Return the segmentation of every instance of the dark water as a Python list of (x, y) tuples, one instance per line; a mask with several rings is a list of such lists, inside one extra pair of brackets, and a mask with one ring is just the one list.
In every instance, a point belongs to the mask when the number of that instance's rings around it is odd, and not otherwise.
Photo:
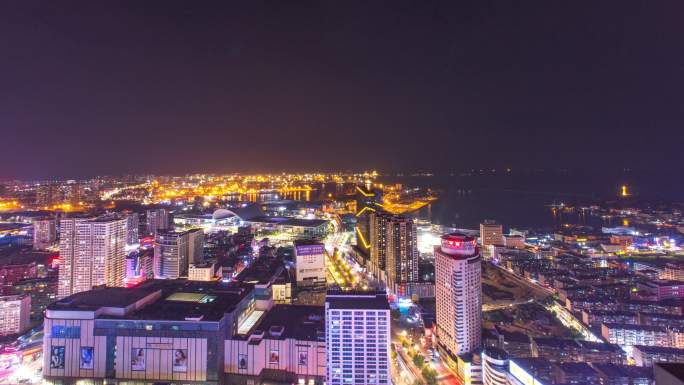
[(506, 227), (546, 229), (559, 227), (563, 223), (616, 226), (622, 224), (620, 219), (606, 220), (580, 212), (568, 213), (557, 209), (555, 213), (549, 205), (561, 203), (572, 205), (598, 204), (610, 200), (617, 200), (621, 185), (626, 184), (636, 200), (640, 201), (663, 202), (684, 202), (684, 176), (677, 175), (626, 172), (597, 174), (537, 172), (533, 173), (506, 173), (464, 176), (437, 175), (430, 177), (382, 177), (382, 181), (441, 190), (440, 199), (429, 207), (420, 210), (417, 215), (443, 225), (466, 228), (476, 228), (483, 219), (495, 219)]

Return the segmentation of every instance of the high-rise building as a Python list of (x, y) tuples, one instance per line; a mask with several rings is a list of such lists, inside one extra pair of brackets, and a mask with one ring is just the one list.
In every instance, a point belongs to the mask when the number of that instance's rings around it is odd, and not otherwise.
[(67, 218), (60, 221), (60, 259), (58, 294), (59, 299), (80, 292), (89, 290), (96, 286), (104, 285), (118, 287), (123, 286), (123, 280), (125, 276), (125, 263), (126, 219), (114, 216), (105, 216), (97, 218)]
[(480, 241), (481, 245), (484, 249), (488, 249), (488, 246), (493, 245), (504, 245), (503, 232), (502, 225), (492, 220), (486, 220), (480, 224)]
[(203, 245), (203, 233), (201, 229), (194, 229), (180, 232), (176, 231), (168, 231), (158, 232), (155, 238), (154, 249), (154, 277), (161, 279), (175, 279), (181, 277), (187, 277), (189, 264), (202, 259), (201, 252)]
[(294, 252), (295, 251), (296, 278), (298, 286), (302, 286), (325, 285), (326, 279), (325, 248), (323, 244), (318, 242), (312, 241), (299, 240), (295, 242)]
[(50, 184), (45, 184), (43, 185), (39, 185), (36, 189), (36, 197), (35, 204), (41, 206), (48, 206), (53, 204), (59, 199), (57, 186)]
[(149, 235), (156, 235), (160, 231), (166, 231), (171, 229), (171, 223), (168, 210), (161, 208), (156, 209), (151, 209), (146, 211), (146, 230)]
[(204, 233), (201, 228), (197, 228), (186, 231), (188, 232), (188, 240), (189, 246), (188, 261), (190, 264), (199, 263), (203, 262), (204, 258), (203, 254), (204, 240)]
[(436, 323), (436, 334), (440, 348), (453, 358), (458, 355), (472, 352), (481, 346), (481, 310), (482, 306), (481, 289), (481, 259), (475, 239), (461, 234), (454, 233), (441, 236), (441, 246), (435, 246)]
[(0, 336), (20, 334), (26, 331), (30, 325), (29, 321), (31, 309), (31, 298), (27, 295), (12, 295), (8, 296), (0, 296)]
[(357, 251), (362, 254), (364, 262), (370, 260), (370, 252), (371, 246), (370, 242), (371, 232), (370, 215), (381, 207), (378, 205), (383, 203), (382, 191), (369, 189), (364, 186), (357, 186), (353, 186), (356, 191), (356, 198), (355, 202), (356, 210), (356, 225), (355, 227)]
[(357, 385), (376, 384), (374, 385), (390, 384), (390, 310), (385, 292), (339, 292), (329, 291), (326, 298), (325, 311), (326, 326), (325, 330), (326, 352), (326, 384), (331, 385), (353, 384)]
[(33, 248), (36, 250), (43, 250), (53, 245), (56, 241), (56, 220), (52, 218), (37, 218), (33, 220)]
[(388, 213), (380, 211), (374, 211), (369, 214), (370, 234), (370, 256), (369, 271), (382, 281), (386, 281), (385, 272), (386, 267), (387, 247), (388, 222), (392, 217), (392, 215)]
[(388, 220), (387, 224), (386, 267), (386, 277), (388, 289), (392, 292), (401, 295), (405, 295), (409, 294), (408, 283), (418, 282), (418, 254), (416, 228), (412, 219), (399, 216), (394, 216)]
[(127, 223), (126, 245), (130, 246), (139, 244), (140, 241), (139, 236), (139, 214), (134, 212), (129, 212), (125, 215)]

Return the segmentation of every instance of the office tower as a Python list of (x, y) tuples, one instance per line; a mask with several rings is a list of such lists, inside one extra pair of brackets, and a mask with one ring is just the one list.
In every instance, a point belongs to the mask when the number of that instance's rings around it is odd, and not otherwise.
[(139, 236), (139, 214), (134, 212), (127, 212), (125, 215), (127, 221), (127, 225), (126, 244), (129, 246), (136, 245), (140, 243)]
[(436, 323), (436, 333), (440, 348), (453, 357), (460, 354), (472, 352), (481, 345), (481, 309), (482, 305), (481, 292), (481, 260), (475, 239), (464, 235), (454, 233), (441, 236), (441, 246), (435, 246)]
[(203, 254), (204, 240), (204, 231), (200, 228), (188, 230), (188, 244), (189, 242), (188, 260), (189, 264), (198, 263), (203, 262), (204, 258)]
[(0, 296), (0, 336), (20, 334), (26, 331), (30, 326), (31, 298), (27, 295), (12, 295), (8, 296)]
[(326, 279), (325, 246), (321, 243), (312, 241), (296, 240), (294, 244), (297, 286), (302, 286), (325, 285)]
[(387, 248), (388, 221), (392, 216), (388, 213), (380, 211), (374, 211), (369, 214), (370, 232), (370, 261), (369, 268), (370, 272), (383, 281), (387, 280), (385, 276)]
[(43, 250), (53, 245), (56, 241), (56, 220), (51, 218), (38, 218), (33, 220), (33, 248), (36, 250)]
[(63, 298), (72, 294), (89, 290), (96, 286), (104, 285), (117, 287), (122, 286), (125, 275), (125, 261), (126, 219), (113, 216), (104, 216), (97, 218), (68, 218), (60, 220), (60, 260), (58, 294), (58, 298)]
[[(154, 277), (160, 279), (175, 279), (181, 277), (187, 277), (189, 264), (189, 260), (191, 253), (196, 253), (196, 243), (203, 238), (197, 236), (197, 234), (191, 235), (195, 230), (191, 230), (182, 232), (172, 231), (158, 232), (155, 238), (154, 249)], [(191, 244), (191, 236), (193, 241), (195, 244)]]
[(328, 291), (325, 305), (326, 337), (326, 384), (331, 385), (353, 384), (357, 385), (374, 384), (390, 384), (390, 310), (385, 292), (346, 292)]
[(412, 219), (399, 216), (396, 216), (389, 219), (387, 223), (386, 272), (387, 286), (389, 290), (398, 295), (409, 295), (408, 284), (418, 280), (418, 261), (417, 238), (415, 225)]
[(503, 237), (503, 230), (502, 225), (495, 222), (491, 220), (486, 220), (480, 224), (480, 240), (481, 246), (485, 249), (491, 245), (503, 245), (504, 242)]
[(155, 235), (159, 231), (163, 231), (170, 230), (171, 226), (169, 214), (168, 210), (161, 208), (157, 209), (153, 209), (147, 210), (146, 215), (146, 230), (149, 235)]

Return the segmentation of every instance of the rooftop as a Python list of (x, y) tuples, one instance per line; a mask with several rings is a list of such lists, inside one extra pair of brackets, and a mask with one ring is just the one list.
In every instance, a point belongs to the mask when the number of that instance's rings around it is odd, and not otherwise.
[[(264, 332), (265, 338), (272, 339), (285, 339), (290, 338), (303, 341), (320, 341), (325, 339), (325, 321), (324, 316), (325, 308), (321, 306), (278, 305), (270, 309), (256, 327), (255, 332), (260, 331)], [(246, 335), (238, 338), (246, 339), (250, 336)]]
[(654, 364), (656, 365), (664, 370), (676, 378), (682, 380), (684, 380), (684, 364), (680, 363), (666, 363), (662, 362), (664, 363), (658, 363)]
[(572, 373), (573, 375), (592, 376), (597, 375), (596, 371), (590, 367), (587, 363), (583, 362), (565, 362), (557, 364), (560, 369), (564, 372), (568, 373)]
[(385, 291), (348, 291), (344, 292), (338, 291), (328, 291), (326, 298), (326, 301), (331, 309), (347, 309), (370, 310), (389, 310), (389, 304)]
[(622, 349), (618, 345), (606, 343), (598, 342), (594, 342), (586, 340), (578, 340), (576, 341), (584, 350), (590, 350), (598, 352), (622, 352)]
[[(191, 319), (209, 322), (216, 322), (223, 318), (224, 314), (233, 311), (235, 306), (252, 291), (251, 285), (222, 283), (213, 281), (209, 282), (178, 280), (149, 280), (134, 288), (103, 288), (75, 294), (48, 306), (49, 311), (97, 311), (101, 309), (119, 308), (125, 310), (116, 312), (103, 312), (96, 318), (103, 319), (112, 318), (121, 319), (181, 321)], [(149, 303), (139, 304), (137, 308), (133, 305), (146, 298)]]
[(598, 371), (604, 374), (611, 379), (623, 377), (634, 378), (653, 378), (653, 370), (649, 367), (641, 367), (630, 365), (620, 365), (605, 363), (591, 363), (592, 367)]
[(68, 311), (95, 311), (103, 307), (125, 308), (134, 304), (138, 301), (157, 291), (153, 289), (144, 289), (140, 287), (132, 288), (123, 288), (113, 287), (111, 288), (98, 288), (88, 291), (75, 294), (48, 305), (47, 310)]
[(509, 361), (515, 364), (529, 373), (535, 375), (535, 378), (539, 374), (550, 374), (553, 369), (553, 364), (548, 360), (544, 358), (536, 357), (532, 357), (528, 358), (513, 358)]
[(660, 332), (667, 332), (664, 328), (658, 326), (644, 325), (639, 325), (620, 323), (606, 323), (602, 324), (609, 329), (613, 329), (636, 330), (645, 331)]
[(538, 346), (546, 346), (551, 347), (562, 348), (566, 349), (569, 348), (576, 349), (580, 347), (576, 340), (570, 339), (561, 339), (554, 337), (533, 337), (532, 339), (534, 343)]
[(634, 345), (633, 348), (637, 349), (643, 353), (660, 354), (674, 354), (684, 356), (684, 349), (675, 348), (669, 347), (656, 346)]
[(261, 257), (255, 261), (252, 265), (241, 271), (236, 280), (240, 282), (265, 284), (279, 276), (284, 268), (282, 261), (277, 260), (271, 261), (265, 257)]

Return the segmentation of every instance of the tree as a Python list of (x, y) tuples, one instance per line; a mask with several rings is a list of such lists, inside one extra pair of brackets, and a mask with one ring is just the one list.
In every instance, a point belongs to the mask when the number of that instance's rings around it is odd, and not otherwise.
[(425, 380), (427, 385), (436, 385), (437, 383), (437, 376), (435, 371), (431, 369), (427, 366), (425, 366), (422, 370), (421, 372)]
[(413, 362), (416, 367), (420, 369), (422, 369), (425, 364), (425, 361), (422, 355), (418, 354), (416, 354), (413, 358)]

